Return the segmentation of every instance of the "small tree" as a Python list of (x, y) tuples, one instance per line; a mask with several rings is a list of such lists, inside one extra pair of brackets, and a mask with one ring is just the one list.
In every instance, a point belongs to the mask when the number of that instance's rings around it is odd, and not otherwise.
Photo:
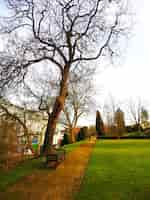
[[(68, 130), (69, 135), (70, 133), (70, 138), (71, 142), (75, 142), (75, 135), (74, 130), (77, 126), (79, 119), (86, 114), (90, 112), (90, 108), (94, 106), (93, 99), (93, 86), (91, 82), (91, 77), (90, 79), (87, 75), (85, 79), (85, 77), (81, 78), (84, 79), (76, 82), (74, 82), (70, 83), (70, 85), (68, 95), (65, 106), (64, 107), (62, 115), (62, 123)], [(85, 82), (86, 80), (86, 84), (85, 86)]]
[(118, 102), (116, 102), (115, 98), (110, 94), (108, 97), (108, 99), (106, 99), (103, 109), (104, 109), (104, 115), (106, 120), (105, 129), (105, 133), (110, 136), (114, 136), (115, 132), (114, 121), (115, 110), (116, 111), (118, 106)]
[(143, 129), (144, 127), (144, 129), (148, 127), (149, 125), (149, 120), (148, 122), (149, 118), (149, 114), (146, 108), (142, 107), (141, 110), (141, 124)]
[(146, 110), (143, 106), (141, 109), (141, 122), (145, 122), (148, 121), (149, 117), (149, 112), (148, 114), (147, 108)]
[(142, 106), (141, 99), (137, 99), (137, 101), (132, 101), (134, 100), (130, 99), (129, 104), (129, 111), (133, 121), (135, 125), (136, 130), (139, 131), (141, 130), (141, 112)]
[(96, 129), (98, 136), (100, 136), (104, 135), (104, 125), (101, 115), (99, 111), (97, 111), (96, 114)]

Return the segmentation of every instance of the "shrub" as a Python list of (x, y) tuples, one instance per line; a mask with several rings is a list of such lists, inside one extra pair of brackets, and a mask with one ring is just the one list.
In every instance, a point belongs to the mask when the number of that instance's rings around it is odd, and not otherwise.
[(88, 135), (88, 127), (82, 127), (79, 132), (77, 136), (77, 140), (76, 138), (77, 141), (84, 140)]
[(68, 134), (64, 133), (64, 135), (63, 139), (61, 143), (61, 146), (63, 146), (70, 143), (69, 141), (69, 137)]

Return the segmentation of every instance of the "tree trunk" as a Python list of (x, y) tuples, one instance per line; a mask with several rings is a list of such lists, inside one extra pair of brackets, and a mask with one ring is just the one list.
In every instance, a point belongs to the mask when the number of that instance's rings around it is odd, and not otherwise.
[(71, 139), (73, 144), (76, 140), (75, 137), (75, 130), (74, 132), (75, 128), (72, 128), (71, 131)]
[(62, 74), (62, 79), (60, 83), (60, 87), (59, 96), (57, 96), (57, 97), (54, 104), (52, 111), (48, 116), (48, 121), (46, 130), (45, 135), (44, 143), (43, 148), (43, 153), (46, 154), (50, 151), (53, 151), (53, 146), (52, 148), (53, 141), (53, 137), (55, 133), (56, 127), (59, 117), (60, 114), (63, 109), (67, 95), (68, 95), (68, 85), (67, 85), (69, 73), (69, 67), (67, 64), (67, 67), (66, 65)]
[(70, 143), (74, 143), (75, 142), (74, 129), (72, 126), (69, 126), (68, 131), (69, 141)]

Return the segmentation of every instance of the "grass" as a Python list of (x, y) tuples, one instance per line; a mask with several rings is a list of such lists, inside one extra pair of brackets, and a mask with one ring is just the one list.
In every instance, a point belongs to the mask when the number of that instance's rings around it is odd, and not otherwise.
[(76, 197), (76, 200), (84, 200), (82, 199), (91, 200), (150, 200), (150, 140), (99, 140), (96, 145), (91, 158), (87, 169), (85, 175), (81, 188), (79, 192)]
[[(15, 168), (7, 172), (5, 171), (0, 170), (0, 191), (3, 191), (7, 189), (7, 187), (13, 184), (18, 180), (26, 176), (30, 175), (34, 172), (38, 170), (41, 170), (41, 175), (46, 172), (50, 170), (42, 167), (43, 161), (44, 158), (37, 158), (39, 159), (28, 160), (21, 164), (20, 164)], [(86, 141), (81, 141), (83, 142), (77, 142), (73, 144), (65, 145), (64, 148), (65, 148), (67, 153), (71, 152), (72, 151), (76, 148), (80, 146), (80, 144), (84, 143)], [(33, 147), (36, 148), (36, 145)]]
[(76, 142), (72, 144), (65, 145), (64, 147), (67, 153), (71, 152), (72, 151), (76, 148), (80, 146), (81, 144), (86, 143), (86, 140), (81, 140), (83, 141)]
[(18, 165), (18, 166), (11, 170), (7, 171), (0, 171), (0, 191), (4, 191), (7, 187), (8, 186), (14, 183), (21, 178), (28, 175), (32, 174), (32, 172), (41, 168), (42, 169), (41, 165), (42, 163), (42, 158), (37, 158), (39, 159), (28, 160)]
[(38, 148), (38, 144), (32, 144), (34, 150), (36, 151)]

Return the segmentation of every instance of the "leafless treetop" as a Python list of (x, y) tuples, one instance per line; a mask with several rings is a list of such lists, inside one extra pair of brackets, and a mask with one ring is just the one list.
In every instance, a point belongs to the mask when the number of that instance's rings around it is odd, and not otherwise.
[(113, 47), (116, 40), (127, 28), (126, 14), (128, 9), (127, 0), (82, 0), (9, 0), (5, 0), (10, 11), (8, 17), (1, 18), (0, 23), (0, 33), (8, 35), (8, 45), (4, 52), (0, 52), (0, 87), (2, 88), (7, 85), (8, 85), (14, 80), (21, 81), (27, 72), (28, 67), (35, 64), (46, 61), (49, 61), (57, 66), (63, 76), (65, 66), (68, 65), (68, 66), (77, 69), (76, 63), (83, 61), (88, 61), (98, 59), (101, 55), (112, 54), (114, 53)]

